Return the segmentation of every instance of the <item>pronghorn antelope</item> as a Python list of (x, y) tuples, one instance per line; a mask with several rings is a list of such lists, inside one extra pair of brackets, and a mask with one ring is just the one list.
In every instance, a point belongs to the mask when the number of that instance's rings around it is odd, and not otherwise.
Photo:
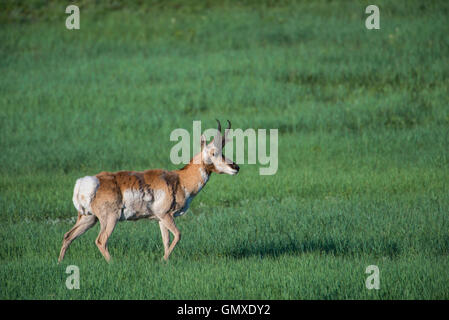
[[(221, 136), (221, 123), (217, 119), (218, 125), (217, 133), (211, 142), (207, 145), (205, 136), (201, 135), (201, 151), (192, 158), (189, 164), (179, 170), (169, 171), (157, 169), (140, 172), (132, 171), (102, 172), (94, 176), (87, 176), (77, 180), (74, 188), (73, 203), (78, 212), (78, 218), (75, 224), (64, 236), (58, 262), (62, 261), (66, 251), (72, 241), (83, 234), (100, 220), (100, 231), (95, 243), (106, 260), (110, 260), (107, 243), (110, 236), (117, 222), (125, 220), (136, 220), (144, 218), (155, 219), (159, 222), (164, 248), (164, 257), (166, 261), (180, 239), (181, 234), (174, 221), (175, 217), (182, 215), (187, 211), (192, 200), (202, 189), (209, 179), (212, 172), (236, 175), (239, 170), (239, 166), (230, 160), (224, 157), (221, 151), (227, 141), (226, 136), (228, 130)], [(170, 245), (169, 231), (174, 237)], [(232, 124), (228, 121), (229, 130)]]

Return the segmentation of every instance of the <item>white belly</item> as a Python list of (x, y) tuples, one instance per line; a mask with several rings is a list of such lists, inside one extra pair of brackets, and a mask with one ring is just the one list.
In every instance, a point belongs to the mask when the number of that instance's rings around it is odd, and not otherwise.
[(123, 197), (123, 205), (120, 220), (126, 220), (130, 219), (134, 217), (138, 211), (140, 211), (143, 205), (143, 196), (144, 198), (143, 192), (142, 192), (138, 190), (133, 190), (129, 189), (124, 192)]
[(127, 189), (123, 194), (123, 205), (121, 213), (120, 220), (132, 220), (147, 217), (153, 214), (153, 205), (160, 199), (155, 199), (156, 193), (152, 193), (148, 191), (137, 190), (133, 189)]

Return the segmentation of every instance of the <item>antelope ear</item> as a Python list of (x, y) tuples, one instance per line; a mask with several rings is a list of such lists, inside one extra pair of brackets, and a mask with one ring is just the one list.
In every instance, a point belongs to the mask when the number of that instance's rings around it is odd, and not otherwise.
[(203, 151), (205, 146), (206, 146), (206, 138), (204, 134), (203, 135), (202, 134), (200, 138), (201, 144), (201, 151)]

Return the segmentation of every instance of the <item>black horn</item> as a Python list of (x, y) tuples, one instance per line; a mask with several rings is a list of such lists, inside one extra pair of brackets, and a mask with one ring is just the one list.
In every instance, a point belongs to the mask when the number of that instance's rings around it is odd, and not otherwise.
[(231, 122), (228, 120), (227, 119), (228, 127), (229, 128), (225, 129), (224, 135), (222, 137), (222, 148), (224, 147), (227, 141), (227, 136), (229, 132), (228, 130), (231, 128)]
[(216, 120), (218, 124), (217, 132), (218, 131), (221, 135), (221, 125), (219, 120), (217, 118)]
[(218, 148), (219, 146), (219, 141), (223, 140), (222, 139), (221, 132), (221, 124), (219, 120), (217, 118), (216, 120), (218, 124), (217, 131), (217, 132), (213, 140), (213, 142)]

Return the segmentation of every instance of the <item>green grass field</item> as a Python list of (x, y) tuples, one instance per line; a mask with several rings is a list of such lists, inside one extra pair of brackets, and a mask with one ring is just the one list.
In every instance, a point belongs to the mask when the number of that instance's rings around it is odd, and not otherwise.
[[(211, 1), (162, 4), (156, 1), (141, 7), (112, 1), (102, 5), (81, 1), (81, 30), (65, 29), (65, 3), (32, 1), (22, 8), (7, 0), (0, 16), (0, 299), (449, 299), (449, 186), (449, 43), (448, 32), (449, 3), (442, 1), (379, 1), (381, 30), (365, 29), (365, 9), (371, 2), (350, 1), (250, 2), (215, 4)], [(259, 176), (259, 165), (242, 164), (238, 176), (215, 175), (192, 203), (190, 212), (176, 220), (183, 236), (167, 264), (161, 261), (163, 249), (158, 223), (149, 221), (119, 222), (108, 244), (113, 261), (107, 265), (94, 243), (99, 229), (98, 224), (71, 245), (62, 264), (56, 264), (63, 235), (72, 226), (77, 215), (71, 199), (76, 178), (104, 171), (180, 168), (170, 163), (170, 132), (178, 127), (192, 131), (193, 120), (201, 120), (203, 129), (216, 127), (215, 118), (232, 121), (234, 128), (279, 129), (279, 169), (274, 176)], [(380, 271), (380, 290), (367, 290), (365, 267), (376, 264)], [(65, 285), (67, 265), (80, 267), (80, 290), (68, 290)]]

